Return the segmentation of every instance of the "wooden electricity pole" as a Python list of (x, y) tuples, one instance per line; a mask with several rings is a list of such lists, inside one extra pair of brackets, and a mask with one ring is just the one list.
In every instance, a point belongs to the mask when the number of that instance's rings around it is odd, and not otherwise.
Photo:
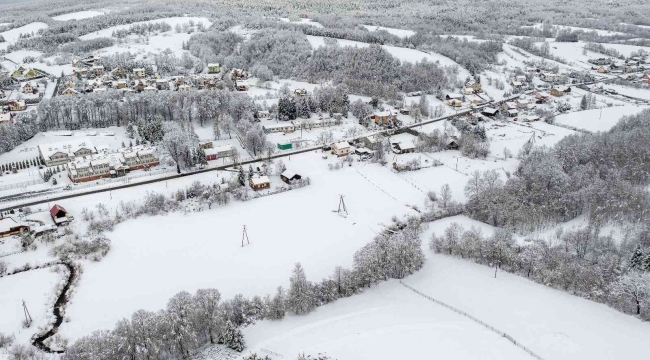
[(246, 245), (249, 245), (250, 243), (249, 239), (247, 234), (246, 225), (243, 226), (243, 230), (241, 246), (244, 247), (244, 240), (246, 240)]

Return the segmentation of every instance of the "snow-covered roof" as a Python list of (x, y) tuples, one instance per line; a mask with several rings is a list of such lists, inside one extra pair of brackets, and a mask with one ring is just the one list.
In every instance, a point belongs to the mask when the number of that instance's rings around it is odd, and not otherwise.
[(446, 93), (446, 97), (452, 99), (462, 99), (463, 96), (460, 94), (452, 93), (448, 93), (447, 95)]
[(204, 149), (205, 156), (206, 155), (216, 155), (218, 153), (217, 149), (211, 148), (207, 148), (209, 149)]
[(298, 174), (288, 169), (283, 172), (282, 172), (281, 176), (288, 178), (286, 179), (291, 179)]
[(255, 176), (251, 178), (251, 183), (252, 181), (253, 185), (261, 185), (266, 184), (271, 182), (267, 176)]
[(517, 114), (518, 114), (518, 110), (513, 109), (509, 109), (508, 112), (508, 113), (512, 115)]
[(335, 143), (334, 146), (338, 149), (342, 149), (349, 148), (350, 146), (350, 145), (347, 141), (343, 141), (341, 142)]
[(485, 113), (491, 114), (495, 114), (499, 111), (496, 109), (491, 107), (487, 107), (483, 109), (484, 114)]
[(513, 102), (507, 102), (505, 103), (507, 107), (511, 109), (516, 108), (517, 108), (517, 104)]
[(220, 153), (225, 152), (232, 151), (234, 150), (234, 146), (232, 145), (223, 145), (221, 146), (217, 146), (219, 147), (214, 148), (215, 151)]
[(55, 154), (60, 152), (68, 154), (70, 156), (74, 156), (74, 153), (82, 149), (89, 149), (92, 153), (96, 151), (91, 141), (87, 138), (82, 138), (78, 139), (73, 139), (65, 141), (55, 143), (38, 145), (39, 150), (44, 158), (48, 158)]
[(402, 150), (406, 150), (415, 149), (415, 144), (410, 140), (403, 140), (398, 143), (399, 148)]
[(391, 116), (391, 112), (387, 110), (388, 111), (378, 111), (373, 113), (374, 116), (379, 117), (386, 117)]
[(11, 121), (11, 113), (0, 113), (0, 123), (7, 122)]
[(146, 91), (154, 91), (158, 90), (156, 88), (151, 86), (148, 86), (143, 89)]
[(249, 86), (248, 80), (236, 80), (236, 86)]
[(206, 66), (211, 67), (218, 67), (221, 65), (218, 63), (208, 63), (208, 65)]
[(146, 70), (143, 68), (134, 68), (133, 71), (136, 72), (143, 72)]

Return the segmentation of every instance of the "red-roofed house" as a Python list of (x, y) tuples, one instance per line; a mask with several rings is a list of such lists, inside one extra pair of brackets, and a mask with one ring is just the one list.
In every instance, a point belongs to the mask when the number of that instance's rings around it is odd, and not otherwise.
[(51, 215), (54, 222), (58, 225), (69, 221), (67, 212), (64, 208), (60, 206), (55, 204), (50, 210), (50, 215)]

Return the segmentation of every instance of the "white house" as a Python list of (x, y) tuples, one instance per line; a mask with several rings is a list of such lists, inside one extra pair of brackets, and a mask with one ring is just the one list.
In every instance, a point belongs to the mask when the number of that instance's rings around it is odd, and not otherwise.
[(341, 141), (343, 142), (334, 143), (332, 146), (332, 154), (334, 154), (340, 157), (348, 155), (350, 152), (350, 144), (346, 141)]

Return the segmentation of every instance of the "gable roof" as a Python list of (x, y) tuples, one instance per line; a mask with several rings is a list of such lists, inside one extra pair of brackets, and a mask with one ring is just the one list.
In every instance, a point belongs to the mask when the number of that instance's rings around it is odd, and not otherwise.
[(67, 211), (61, 206), (57, 204), (56, 204), (50, 209), (50, 213), (52, 217), (54, 217), (59, 213), (57, 212), (62, 211), (67, 214)]

